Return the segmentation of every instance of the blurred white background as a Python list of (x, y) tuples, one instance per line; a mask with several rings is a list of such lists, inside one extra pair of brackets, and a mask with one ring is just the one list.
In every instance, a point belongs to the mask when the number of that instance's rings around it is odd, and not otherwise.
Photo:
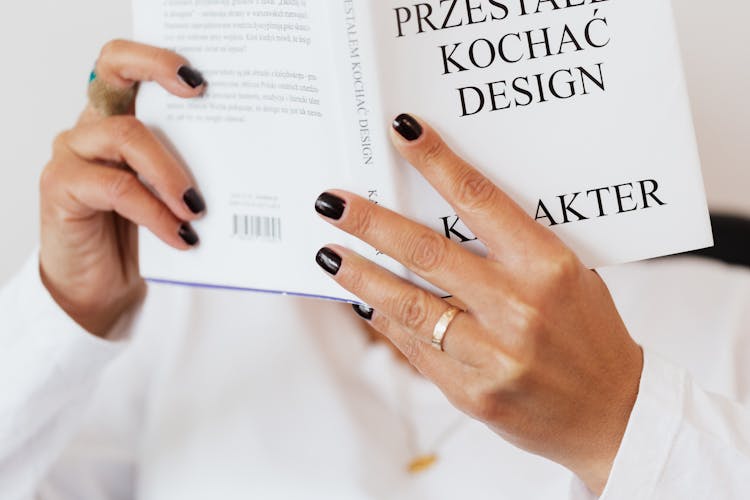
[[(50, 144), (56, 133), (71, 126), (84, 103), (88, 75), (101, 45), (110, 38), (129, 37), (131, 20), (129, 0), (38, 0), (33, 2), (5, 2), (0, 20), (0, 63), (2, 67), (2, 93), (3, 111), (0, 116), (0, 282), (4, 282), (23, 262), (38, 240), (38, 209), (37, 178), (49, 156)], [(745, 0), (673, 0), (675, 7), (709, 198), (713, 209), (750, 214), (750, 100), (746, 94), (750, 86), (750, 32), (745, 28), (750, 15), (750, 3)]]

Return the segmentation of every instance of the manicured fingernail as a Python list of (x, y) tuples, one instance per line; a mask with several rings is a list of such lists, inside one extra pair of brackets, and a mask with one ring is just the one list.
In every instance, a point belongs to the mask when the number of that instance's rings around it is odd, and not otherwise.
[(315, 207), (316, 211), (323, 216), (334, 220), (338, 220), (342, 217), (346, 207), (346, 201), (330, 193), (324, 193), (316, 200)]
[(194, 89), (204, 84), (205, 81), (203, 77), (200, 72), (188, 66), (181, 66), (178, 71), (178, 76), (189, 86)]
[(184, 202), (191, 212), (197, 215), (205, 211), (206, 210), (206, 206), (204, 201), (200, 194), (193, 188), (186, 191), (183, 197)]
[(423, 128), (416, 119), (407, 114), (401, 114), (393, 121), (393, 127), (402, 137), (408, 141), (415, 141), (423, 134)]
[(342, 262), (342, 258), (332, 250), (328, 248), (322, 248), (316, 256), (316, 261), (321, 268), (330, 274), (334, 276), (339, 272)]
[(197, 234), (190, 224), (185, 223), (181, 226), (178, 234), (188, 245), (192, 246), (196, 246), (199, 242), (199, 238)]
[(356, 313), (362, 318), (367, 321), (369, 321), (373, 318), (374, 310), (366, 305), (361, 304), (353, 304), (353, 308)]

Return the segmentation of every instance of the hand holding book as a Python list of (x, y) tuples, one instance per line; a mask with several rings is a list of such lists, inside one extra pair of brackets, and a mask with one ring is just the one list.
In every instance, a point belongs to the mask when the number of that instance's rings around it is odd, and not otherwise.
[[(561, 3), (537, 0), (466, 0), (297, 2), (270, 5), (168, 4), (134, 0), (136, 38), (186, 54), (210, 81), (204, 100), (182, 101), (151, 84), (140, 88), (137, 116), (168, 138), (197, 180), (211, 210), (196, 226), (202, 237), (202, 247), (188, 255), (172, 251), (147, 232), (140, 242), (143, 275), (153, 281), (271, 292), (352, 301), (356, 298), (306, 265), (306, 257), (331, 239), (333, 229), (316, 221), (309, 202), (333, 183), (421, 223), (480, 256), (489, 250), (434, 188), (400, 159), (388, 140), (387, 120), (408, 108), (433, 123), (444, 138), (460, 146), (462, 156), (508, 194), (527, 216), (554, 232), (589, 269), (687, 251), (711, 245), (711, 232), (669, 0), (579, 0)], [(397, 275), (427, 285), (407, 269), (354, 238), (346, 244)], [(305, 22), (267, 23), (268, 16)], [(226, 19), (226, 23), (206, 23), (205, 19)]]
[(420, 372), (434, 382), (458, 408), (487, 425), (513, 444), (566, 466), (584, 480), (592, 491), (602, 493), (637, 396), (643, 362), (641, 349), (630, 336), (603, 281), (596, 272), (588, 270), (575, 255), (552, 231), (538, 224), (492, 182), (450, 150), (434, 130), (405, 114), (396, 119), (392, 139), (397, 149), (446, 200), (487, 247), (490, 255), (481, 257), (425, 227), (354, 194), (343, 191), (329, 191), (320, 198), (316, 208), (331, 224), (379, 249), (426, 280), (451, 293), (467, 309), (455, 318), (440, 345), (444, 352), (431, 348), (433, 330), (450, 307), (447, 302), (347, 249), (332, 245), (319, 252), (317, 262), (342, 286), (375, 308), (370, 314), (359, 313), (394, 343)]
[[(206, 208), (196, 184), (177, 157), (147, 128), (130, 113), (122, 116), (108, 116), (95, 104), (89, 103), (75, 127), (58, 135), (53, 148), (53, 156), (43, 172), (41, 183), (41, 231), (40, 268), (43, 281), (51, 294), (68, 315), (91, 333), (105, 337), (118, 319), (143, 297), (146, 287), (140, 273), (138, 257), (138, 226), (145, 227), (160, 240), (161, 244), (182, 252), (194, 248), (199, 239), (190, 223), (202, 217)], [(171, 51), (141, 44), (118, 40), (106, 44), (102, 50), (91, 82), (118, 90), (135, 88), (141, 81), (155, 81), (174, 95), (187, 99), (199, 97), (206, 88), (199, 73), (190, 68), (186, 59)], [(151, 191), (142, 183), (141, 178), (152, 186)]]
[[(430, 349), (428, 334), (449, 306), (440, 298), (342, 247), (331, 247), (320, 253), (318, 259), (342, 286), (378, 309), (370, 317), (374, 327), (386, 335), (423, 374), (435, 382), (456, 405), (520, 447), (545, 456), (572, 469), (596, 491), (603, 487), (634, 403), (642, 362), (640, 349), (629, 336), (604, 285), (551, 230), (539, 224), (486, 177), (450, 150), (433, 129), (402, 115), (392, 136), (398, 151), (428, 180), (490, 251), (486, 258), (443, 235), (359, 196), (341, 191), (329, 192), (318, 204), (318, 210), (338, 227), (388, 255), (428, 281), (448, 291), (468, 307), (444, 332), (443, 353)], [(143, 282), (138, 273), (136, 224), (150, 229), (163, 246), (185, 251), (198, 241), (187, 221), (197, 221), (205, 205), (197, 198), (196, 185), (164, 143), (133, 117), (104, 117), (87, 108), (78, 126), (60, 136), (42, 185), (43, 214), (41, 264), (47, 286), (63, 308), (91, 332), (104, 335), (120, 315), (143, 295)], [(170, 51), (120, 41), (106, 50), (99, 62), (99, 76), (114, 84), (130, 85), (151, 78), (184, 97), (197, 97), (202, 91), (181, 77), (187, 60)], [(136, 172), (154, 188), (150, 192), (137, 179)], [(112, 162), (126, 162), (131, 169), (113, 168)], [(314, 267), (307, 260), (299, 265)]]

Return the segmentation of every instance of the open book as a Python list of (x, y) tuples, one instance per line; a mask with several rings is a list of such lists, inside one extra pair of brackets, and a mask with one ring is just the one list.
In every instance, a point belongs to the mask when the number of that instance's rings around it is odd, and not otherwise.
[(405, 277), (419, 281), (394, 261), (319, 220), (312, 206), (319, 193), (331, 188), (348, 189), (418, 221), (480, 253), (483, 247), (450, 207), (391, 147), (387, 134), (392, 118), (403, 112), (415, 113), (433, 124), (459, 153), (489, 176), (535, 219), (557, 233), (592, 268), (709, 247), (712, 240), (693, 128), (669, 0), (251, 0), (220, 2), (134, 0), (136, 40), (177, 50), (202, 72), (209, 84), (206, 97), (189, 101), (172, 97), (152, 83), (141, 86), (137, 115), (171, 144), (194, 175), (208, 205), (208, 216), (194, 225), (202, 240), (199, 250), (183, 253), (172, 250), (144, 231), (141, 242), (141, 267), (145, 277), (156, 281), (277, 292), (346, 300), (356, 299), (323, 274), (313, 261), (318, 248), (334, 242), (346, 245)]

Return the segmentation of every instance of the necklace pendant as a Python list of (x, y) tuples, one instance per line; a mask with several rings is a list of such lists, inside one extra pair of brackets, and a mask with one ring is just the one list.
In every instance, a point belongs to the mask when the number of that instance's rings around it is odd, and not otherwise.
[(435, 454), (426, 454), (415, 457), (407, 466), (407, 471), (411, 474), (415, 475), (423, 472), (431, 468), (436, 464), (438, 460), (438, 456)]

